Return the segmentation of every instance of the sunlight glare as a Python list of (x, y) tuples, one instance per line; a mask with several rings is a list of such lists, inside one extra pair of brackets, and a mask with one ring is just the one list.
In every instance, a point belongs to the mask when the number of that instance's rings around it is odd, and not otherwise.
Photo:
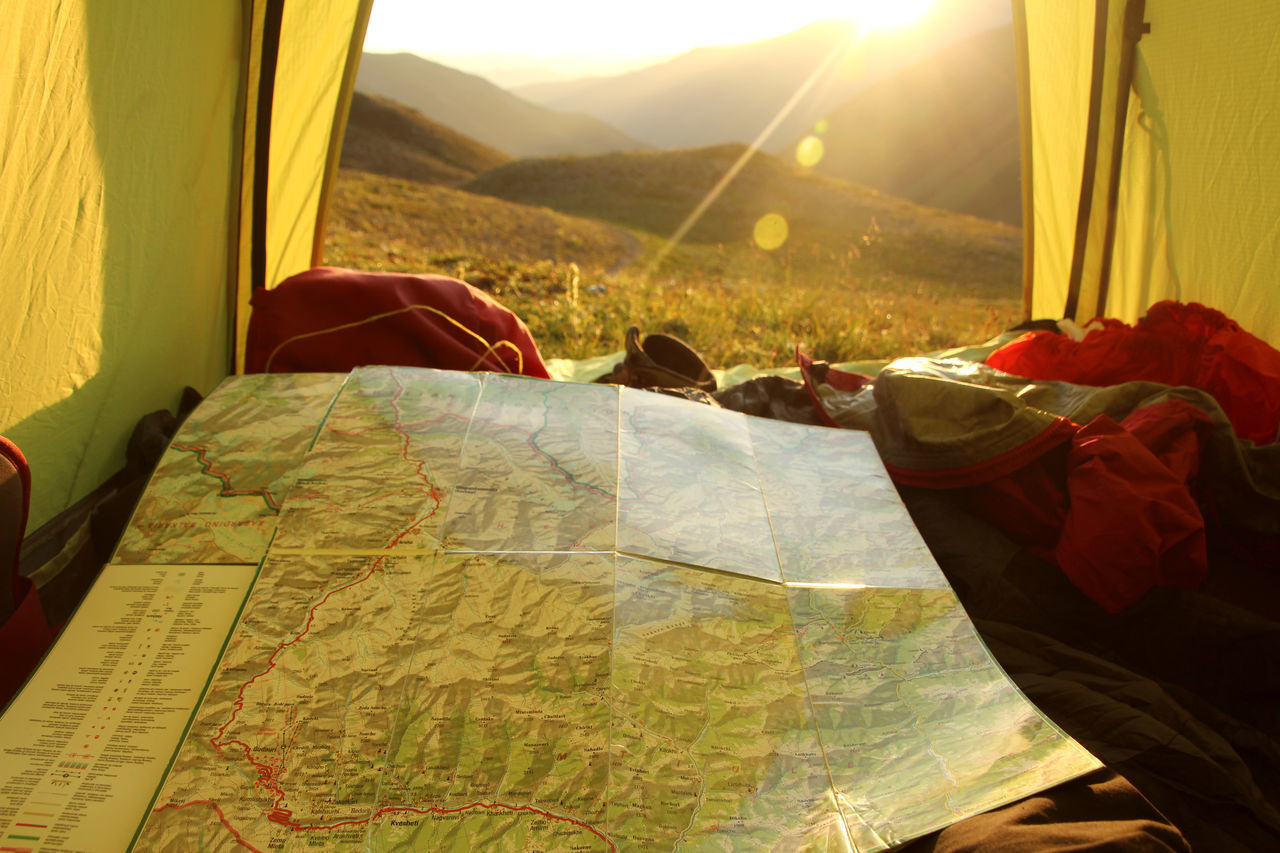
[(922, 19), (933, 5), (934, 0), (854, 0), (853, 7), (847, 17), (858, 25), (860, 35), (864, 36), (873, 32), (902, 28), (916, 23)]
[(821, 139), (814, 135), (810, 135), (803, 138), (797, 146), (795, 154), (797, 162), (806, 169), (817, 165), (825, 154), (825, 146)]
[(759, 219), (755, 225), (753, 232), (754, 243), (760, 248), (769, 252), (779, 248), (786, 242), (789, 231), (787, 220), (781, 214), (769, 213)]

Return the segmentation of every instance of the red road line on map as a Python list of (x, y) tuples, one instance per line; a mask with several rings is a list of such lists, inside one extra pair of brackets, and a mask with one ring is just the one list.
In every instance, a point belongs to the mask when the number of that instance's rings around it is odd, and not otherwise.
[(591, 825), (571, 817), (560, 815), (529, 805), (513, 805), (502, 803), (487, 803), (478, 801), (466, 805), (450, 808), (440, 807), (384, 806), (368, 818), (336, 822), (332, 824), (305, 825), (296, 823), (283, 816), (273, 816), (270, 820), (297, 831), (307, 832), (318, 831), (330, 831), (344, 827), (361, 826), (371, 823), (386, 815), (396, 813), (411, 813), (424, 815), (435, 814), (454, 814), (478, 809), (533, 813), (552, 820), (568, 823), (591, 832), (609, 845), (610, 849), (616, 851), (616, 847), (612, 840)]
[(397, 387), (397, 391), (393, 396), (391, 402), (395, 417), (393, 427), (401, 438), (401, 457), (406, 463), (414, 464), (416, 473), (426, 486), (429, 495), (433, 502), (431, 510), (393, 538), (388, 548), (393, 547), (435, 514), (439, 510), (440, 498), (435, 486), (422, 470), (427, 463), (425, 459), (418, 460), (410, 457), (409, 452), (411, 439), (409, 433), (404, 429), (398, 402), (405, 389), (395, 372), (391, 370), (391, 376)]
[(212, 465), (207, 458), (207, 450), (198, 446), (173, 444), (175, 450), (194, 453), (203, 473), (219, 480), (224, 485), (218, 494), (223, 497), (239, 497), (244, 496), (261, 498), (273, 510), (278, 512), (280, 507), (268, 490), (262, 489), (233, 489), (229, 476), (213, 469)]
[[(782, 625), (775, 628), (759, 642), (761, 646), (772, 646), (783, 636), (789, 635), (797, 641), (804, 636), (810, 626), (822, 622), (826, 622), (830, 625), (829, 620), (817, 618), (800, 625), (787, 626)], [(839, 634), (841, 640), (845, 635)]]
[(266, 667), (243, 684), (237, 694), (231, 715), (210, 742), (218, 752), (234, 743), (244, 748), (246, 760), (258, 770), (260, 782), (276, 795), (277, 804), (284, 797), (284, 793), (275, 781), (275, 768), (254, 759), (250, 747), (242, 741), (235, 740), (220, 742), (228, 727), (235, 721), (239, 711), (243, 706), (245, 690), (260, 678), (267, 674), (274, 668), (281, 653), (304, 638), (311, 629), (317, 610), (326, 603), (333, 595), (352, 588), (370, 579), (379, 569), (384, 558), (378, 557), (364, 576), (329, 591), (311, 608), (303, 628), (294, 638), (279, 645), (269, 658)]
[[(245, 690), (273, 669), (281, 652), (302, 640), (310, 631), (317, 611), (335, 594), (352, 588), (370, 579), (381, 567), (384, 557), (379, 556), (364, 576), (327, 592), (310, 610), (302, 630), (292, 639), (279, 645), (268, 660), (266, 668), (241, 685), (231, 715), (210, 742), (219, 753), (224, 747), (236, 744), (243, 748), (246, 760), (258, 771), (258, 782), (274, 795), (274, 807), (268, 819), (295, 831), (325, 831), (347, 826), (365, 825), (385, 815), (400, 812), (423, 814), (452, 814), (478, 809), (533, 813), (551, 820), (569, 823), (594, 834), (616, 851), (615, 843), (592, 825), (568, 816), (558, 815), (533, 806), (477, 802), (454, 808), (434, 807), (387, 806), (380, 809), (368, 818), (325, 825), (304, 825), (290, 821), (291, 812), (279, 807), (285, 795), (278, 781), (279, 766), (255, 760), (249, 745), (239, 740), (218, 742), (243, 708)], [(402, 437), (401, 457), (408, 463), (416, 463), (416, 472), (426, 485), (434, 504), (431, 510), (397, 535), (387, 547), (392, 548), (438, 511), (441, 500), (435, 487), (422, 470), (427, 460), (416, 460), (409, 457), (410, 436), (403, 430), (399, 409), (394, 405), (405, 389), (393, 372), (398, 389), (392, 401), (396, 414), (394, 428)], [(179, 805), (169, 803), (154, 810), (180, 809), (199, 804), (208, 805), (216, 811), (220, 821), (240, 844), (251, 850), (256, 850), (233, 828), (217, 803), (209, 800), (195, 800)], [(203, 460), (203, 452), (196, 448), (178, 448), (197, 451)]]
[[(209, 742), (219, 752), (233, 744), (243, 748), (245, 760), (257, 770), (259, 784), (273, 795), (276, 808), (286, 795), (279, 783), (280, 765), (255, 760), (251, 747), (240, 740), (221, 741), (227, 730), (237, 719), (239, 711), (243, 708), (245, 691), (254, 683), (274, 668), (281, 653), (303, 639), (311, 630), (317, 611), (336, 594), (353, 588), (372, 578), (382, 566), (384, 556), (375, 559), (368, 572), (361, 577), (329, 591), (311, 607), (303, 627), (292, 639), (280, 644), (269, 658), (265, 668), (241, 685), (234, 702), (231, 715)], [(434, 486), (422, 472), (425, 461), (409, 459), (409, 436), (402, 428), (399, 409), (396, 408), (395, 430), (403, 436), (402, 457), (407, 462), (417, 462), (417, 472), (426, 485), (434, 504), (430, 511), (396, 536), (387, 547), (392, 548), (438, 511), (440, 500)], [(393, 399), (393, 406), (405, 389), (393, 372), (393, 376), (399, 389)], [(184, 448), (201, 452), (198, 448)]]
[(245, 839), (231, 824), (229, 820), (215, 801), (207, 800), (194, 800), (180, 805), (168, 803), (153, 810), (153, 815), (167, 809), (180, 810), (195, 805), (206, 805), (214, 809), (221, 823), (239, 844), (256, 853), (263, 853)]

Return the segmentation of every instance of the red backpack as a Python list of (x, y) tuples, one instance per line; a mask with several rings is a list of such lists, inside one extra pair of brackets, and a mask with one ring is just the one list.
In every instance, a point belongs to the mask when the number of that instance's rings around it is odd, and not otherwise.
[(468, 283), (440, 275), (363, 272), (322, 266), (291, 277), (273, 289), (254, 292), (246, 346), (245, 373), (286, 372), (345, 372), (363, 365), (398, 365), (463, 370), (482, 370), (549, 378), (548, 370), (525, 323), (510, 310)]

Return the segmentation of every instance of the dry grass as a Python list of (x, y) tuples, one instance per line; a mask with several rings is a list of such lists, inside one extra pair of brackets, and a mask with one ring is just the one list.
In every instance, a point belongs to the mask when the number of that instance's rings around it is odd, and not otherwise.
[[(460, 277), (489, 292), (526, 320), (545, 356), (584, 358), (620, 349), (626, 327), (677, 334), (695, 346), (713, 366), (791, 364), (796, 344), (816, 357), (836, 361), (892, 357), (985, 340), (1020, 318), (1016, 229), (915, 206), (834, 180), (796, 174), (764, 161), (711, 210), (689, 238), (653, 269), (669, 234), (731, 153), (717, 148), (681, 160), (660, 154), (561, 159), (558, 170), (534, 160), (536, 181), (507, 172), (507, 195), (560, 210), (344, 170), (333, 195), (326, 263), (375, 270), (437, 272)], [(790, 238), (779, 250), (765, 251), (754, 244), (751, 229), (761, 212), (785, 212), (792, 225)], [(472, 187), (495, 194), (502, 185), (501, 173), (521, 164), (499, 167)]]

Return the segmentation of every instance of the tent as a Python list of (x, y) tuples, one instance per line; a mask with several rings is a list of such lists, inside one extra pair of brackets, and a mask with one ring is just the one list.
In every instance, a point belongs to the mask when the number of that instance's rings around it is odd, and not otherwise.
[[(229, 4), (50, 3), (21, 0), (11, 12), (0, 63), (0, 193), (6, 208), (0, 263), (6, 296), (0, 335), (7, 343), (0, 379), (0, 432), (22, 447), (34, 470), (31, 530), (87, 496), (123, 464), (126, 439), (140, 415), (175, 405), (185, 385), (204, 392), (242, 363), (249, 294), (313, 265), (321, 256), (327, 188), (335, 171), (371, 0), (251, 0)], [(1256, 0), (1216, 4), (1212, 15), (1187, 0), (1080, 0), (1072, 4), (1014, 1), (1023, 119), (1026, 294), (1028, 316), (1133, 319), (1162, 297), (1216, 306), (1266, 341), (1280, 343), (1273, 276), (1280, 263), (1280, 196), (1270, 164), (1279, 141), (1280, 7)]]
[[(0, 198), (5, 200), (0, 252), (5, 310), (0, 311), (0, 433), (21, 447), (33, 471), (29, 533), (85, 505), (125, 462), (126, 444), (140, 417), (157, 409), (176, 409), (187, 385), (203, 393), (243, 365), (249, 295), (314, 265), (322, 254), (325, 202), (336, 166), (371, 0), (243, 0), (237, 3), (145, 3), (122, 0), (15, 0), (0, 38)], [(1273, 346), (1280, 345), (1275, 276), (1280, 267), (1280, 176), (1274, 155), (1280, 139), (1280, 7), (1268, 0), (1228, 0), (1211, 7), (1185, 0), (1012, 1), (1019, 63), (1023, 155), (1025, 298), (1027, 317), (1086, 320), (1099, 315), (1133, 321), (1162, 298), (1217, 307)], [(1237, 803), (1248, 798), (1226, 776), (1203, 776), (1206, 795)], [(1026, 633), (986, 627), (987, 641), (1030, 654)], [(1053, 648), (1059, 670), (1084, 666), (1073, 649)], [(1256, 661), (1241, 647), (1229, 671), (1242, 673)], [(1049, 607), (1072, 593), (1062, 589), (1030, 603)], [(1137, 649), (1149, 646), (1144, 628), (1125, 635)], [(1224, 727), (1209, 723), (1200, 735), (1207, 744)], [(1216, 658), (1194, 670), (1217, 675)], [(1246, 692), (1253, 687), (1243, 677), (1228, 686)], [(1187, 733), (1170, 724), (1168, 743)], [(1166, 613), (1171, 635), (1183, 627)], [(1097, 632), (1092, 616), (1080, 630)]]
[(24, 450), (33, 470), (31, 530), (90, 494), (124, 464), (125, 444), (139, 417), (155, 409), (175, 409), (185, 385), (206, 393), (234, 368), (242, 350), (251, 288), (274, 284), (318, 259), (326, 189), (336, 166), (371, 0), (249, 0), (231, 3), (23, 2), (12, 5), (1, 39), (0, 192), (6, 211), (0, 250), (6, 309), (0, 313), (0, 338), (6, 342), (0, 392), (0, 431)]
[(1280, 6), (1235, 0), (1211, 7), (1177, 0), (1101, 0), (1070, 3), (1015, 2), (1023, 140), (1025, 281), (1028, 310), (1036, 317), (1068, 316), (1082, 322), (1099, 315), (1132, 321), (1161, 298), (1202, 303), (1219, 309), (1274, 346), (1280, 343), (1280, 312), (1275, 311), (1275, 272), (1280, 266), (1280, 201), (1270, 153), (1280, 138), (1280, 115), (1275, 108), (1280, 82)]

